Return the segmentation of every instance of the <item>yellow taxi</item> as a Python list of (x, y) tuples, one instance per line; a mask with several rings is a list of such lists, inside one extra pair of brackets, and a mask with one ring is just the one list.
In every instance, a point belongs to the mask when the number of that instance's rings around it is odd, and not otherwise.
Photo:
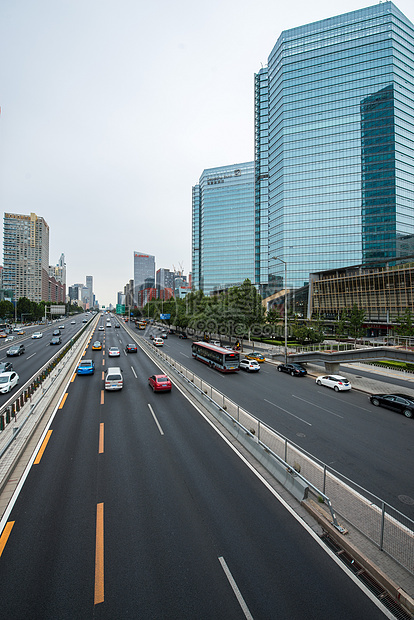
[(261, 353), (255, 352), (254, 351), (244, 356), (246, 359), (250, 359), (255, 360), (261, 363), (265, 362), (265, 358)]
[(95, 341), (92, 346), (92, 350), (100, 350), (102, 349), (102, 345), (100, 341)]

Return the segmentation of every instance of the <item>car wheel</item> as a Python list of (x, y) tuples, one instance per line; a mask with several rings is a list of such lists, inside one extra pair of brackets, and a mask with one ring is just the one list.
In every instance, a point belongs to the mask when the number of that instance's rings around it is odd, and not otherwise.
[(339, 391), (339, 387), (335, 385), (334, 388), (334, 389), (337, 393)]
[(371, 400), (372, 404), (375, 406), (379, 406), (380, 404), (378, 399), (375, 398)]
[(316, 383), (318, 383), (316, 384), (320, 386), (321, 385), (321, 381), (319, 380), (318, 379)]
[(295, 374), (294, 371), (290, 371), (292, 372), (290, 373), (292, 377), (296, 375)]
[(412, 410), (408, 409), (405, 409), (403, 412), (405, 417), (410, 418), (414, 417), (413, 416), (413, 414)]
[(281, 372), (282, 370), (282, 368), (278, 367), (278, 371)]

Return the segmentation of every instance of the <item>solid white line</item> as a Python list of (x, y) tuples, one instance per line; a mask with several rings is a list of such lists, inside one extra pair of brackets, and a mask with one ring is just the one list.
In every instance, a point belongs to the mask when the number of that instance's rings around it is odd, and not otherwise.
[(240, 605), (241, 608), (246, 618), (250, 620), (253, 620), (253, 617), (250, 612), (230, 571), (223, 557), (218, 557), (219, 560), (227, 578)]
[(286, 413), (299, 420), (310, 426), (312, 426), (312, 424), (295, 415), (272, 402), (266, 399), (264, 399), (265, 401)]
[(137, 376), (133, 367), (131, 365), (131, 369), (135, 377), (136, 379), (137, 377)]
[(164, 433), (158, 421), (152, 408), (150, 404), (148, 402), (148, 406), (154, 419), (156, 423), (158, 428), (161, 435), (164, 435)]
[(27, 359), (27, 360), (34, 356), (35, 354), (36, 356), (36, 352), (34, 353), (25, 359)]
[(298, 397), (294, 395), (292, 395), (293, 397), (298, 399), (305, 403), (309, 404), (313, 407), (318, 408), (331, 414), (335, 416), (343, 419), (344, 417), (329, 410), (319, 406), (307, 400), (300, 397)]

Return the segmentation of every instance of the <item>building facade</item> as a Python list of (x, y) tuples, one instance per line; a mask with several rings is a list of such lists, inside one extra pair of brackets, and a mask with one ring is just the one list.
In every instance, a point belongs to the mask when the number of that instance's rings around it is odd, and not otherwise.
[[(411, 242), (414, 229), (414, 25), (389, 1), (373, 6), (282, 32), (268, 59), (268, 67), (256, 75), (256, 216), (260, 219), (260, 192), (264, 190), (264, 175), (268, 164), (268, 256), (269, 282), (280, 288), (300, 288), (309, 281), (309, 273), (400, 256)], [(258, 106), (257, 95), (263, 109), (268, 101), (268, 114)], [(256, 250), (261, 245), (256, 237)], [(259, 274), (256, 259), (256, 279)], [(265, 143), (268, 130), (268, 149)]]
[(194, 288), (208, 294), (220, 288), (241, 284), (247, 278), (255, 282), (255, 244), (254, 161), (204, 170), (197, 185), (192, 188), (192, 281)]
[(153, 288), (155, 284), (155, 256), (135, 251), (134, 254), (134, 298), (135, 304), (138, 304), (138, 292), (142, 287), (146, 287), (151, 280)]
[(4, 256), (3, 285), (5, 289), (12, 290), (16, 300), (23, 296), (36, 303), (49, 300), (49, 227), (44, 219), (33, 213), (26, 215), (4, 213), (4, 239), (3, 244)]

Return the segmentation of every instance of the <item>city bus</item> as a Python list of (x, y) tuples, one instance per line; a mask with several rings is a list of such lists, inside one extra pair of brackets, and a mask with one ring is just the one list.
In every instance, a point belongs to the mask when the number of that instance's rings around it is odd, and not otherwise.
[(147, 329), (146, 328), (146, 321), (139, 321), (137, 325), (138, 329), (143, 330)]
[(197, 359), (222, 372), (235, 372), (239, 370), (239, 365), (240, 357), (239, 353), (222, 347), (213, 345), (206, 342), (194, 342), (192, 345), (192, 354), (193, 358)]

